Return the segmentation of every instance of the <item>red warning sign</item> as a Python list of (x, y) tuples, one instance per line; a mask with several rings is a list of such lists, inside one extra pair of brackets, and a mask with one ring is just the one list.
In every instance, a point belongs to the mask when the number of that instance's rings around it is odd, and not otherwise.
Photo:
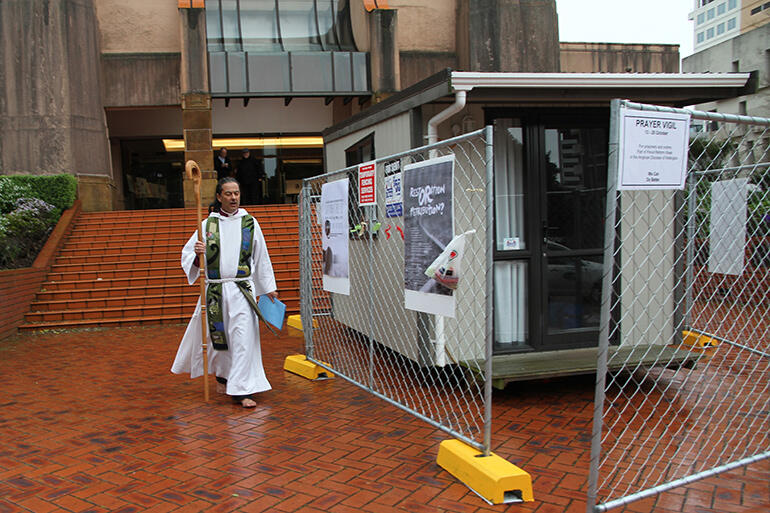
[(370, 162), (359, 165), (358, 172), (359, 206), (367, 206), (376, 205), (376, 185), (375, 172), (376, 166), (374, 162)]

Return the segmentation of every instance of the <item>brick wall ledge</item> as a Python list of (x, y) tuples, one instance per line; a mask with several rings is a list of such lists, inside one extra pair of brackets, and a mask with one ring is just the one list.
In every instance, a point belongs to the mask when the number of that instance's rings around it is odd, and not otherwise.
[(19, 325), (23, 323), (25, 314), (29, 311), (30, 306), (53, 263), (57, 252), (72, 229), (75, 220), (81, 209), (81, 201), (77, 199), (70, 209), (65, 210), (47, 240), (31, 267), (5, 270), (0, 270), (0, 340), (15, 335)]
[(33, 263), (31, 267), (35, 269), (50, 269), (54, 259), (65, 238), (70, 232), (77, 216), (80, 213), (82, 204), (79, 198), (74, 203), (72, 207), (64, 211), (51, 234)]

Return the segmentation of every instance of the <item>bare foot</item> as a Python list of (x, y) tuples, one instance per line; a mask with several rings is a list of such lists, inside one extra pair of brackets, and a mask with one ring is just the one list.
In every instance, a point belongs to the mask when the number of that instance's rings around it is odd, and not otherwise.
[(252, 408), (256, 407), (257, 404), (252, 398), (248, 397), (244, 397), (240, 402), (243, 408)]
[(219, 394), (226, 394), (226, 384), (218, 382), (216, 382), (216, 392)]

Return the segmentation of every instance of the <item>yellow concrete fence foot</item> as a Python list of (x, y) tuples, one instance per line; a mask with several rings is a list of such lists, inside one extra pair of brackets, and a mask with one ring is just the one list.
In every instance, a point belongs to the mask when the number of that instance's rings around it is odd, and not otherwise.
[[(304, 331), (301, 316), (296, 314), (288, 317), (287, 320), (287, 324), (291, 329), (296, 330), (301, 332)], [(313, 326), (314, 328), (318, 327), (318, 321), (315, 319), (313, 319)]]
[(533, 495), (531, 477), (528, 473), (493, 453), (486, 457), (478, 450), (458, 440), (453, 439), (441, 442), (437, 460), (438, 465), (447, 471), (465, 484), (484, 499), (493, 504), (499, 504), (515, 502), (530, 502), (534, 500)]
[(718, 346), (720, 342), (717, 340), (702, 334), (696, 332), (685, 330), (683, 333), (683, 344), (695, 348), (709, 348)]
[(284, 370), (288, 371), (311, 380), (334, 378), (334, 374), (320, 366), (308, 360), (305, 355), (297, 354), (299, 355), (291, 355), (286, 357), (284, 365)]

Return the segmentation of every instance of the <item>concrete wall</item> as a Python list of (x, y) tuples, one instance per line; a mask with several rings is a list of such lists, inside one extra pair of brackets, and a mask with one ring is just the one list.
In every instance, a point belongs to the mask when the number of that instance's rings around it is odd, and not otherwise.
[(145, 53), (139, 54), (103, 53), (101, 57), (102, 89), (103, 106), (107, 108), (120, 107), (162, 106), (180, 105), (180, 53)]
[(388, 0), (388, 7), (398, 10), (398, 47), (400, 51), (447, 52), (455, 52), (455, 31), (456, 9), (457, 0)]
[(682, 62), (682, 72), (713, 72), (711, 73), (738, 71), (743, 72), (758, 71), (758, 88), (757, 93), (695, 106), (699, 110), (739, 113), (741, 102), (745, 102), (746, 112), (751, 115), (763, 117), (770, 117), (770, 23), (751, 31), (687, 57)]
[(415, 51), (401, 51), (399, 55), (400, 63), (400, 71), (401, 75), (400, 84), (402, 90), (446, 68), (458, 69), (456, 52), (435, 52), (419, 51)]
[[(110, 168), (105, 119), (100, 100), (99, 36), (93, 0), (8, 0), (0, 3), (0, 117), (0, 173), (26, 173), (41, 174), (70, 173), (109, 176)], [(106, 196), (111, 196), (108, 186), (101, 192)], [(90, 204), (84, 203), (84, 209), (90, 209)]]
[(179, 26), (179, 13), (176, 1), (170, 0), (95, 0), (101, 39), (101, 52), (110, 53), (179, 53), (181, 49)]
[(459, 69), (466, 71), (551, 72), (558, 72), (560, 67), (558, 25), (555, 0), (458, 0), (456, 43)]
[(645, 44), (587, 43), (583, 42), (560, 42), (560, 63), (562, 72), (609, 72), (620, 73), (624, 72), (643, 73), (679, 73), (679, 45)]

